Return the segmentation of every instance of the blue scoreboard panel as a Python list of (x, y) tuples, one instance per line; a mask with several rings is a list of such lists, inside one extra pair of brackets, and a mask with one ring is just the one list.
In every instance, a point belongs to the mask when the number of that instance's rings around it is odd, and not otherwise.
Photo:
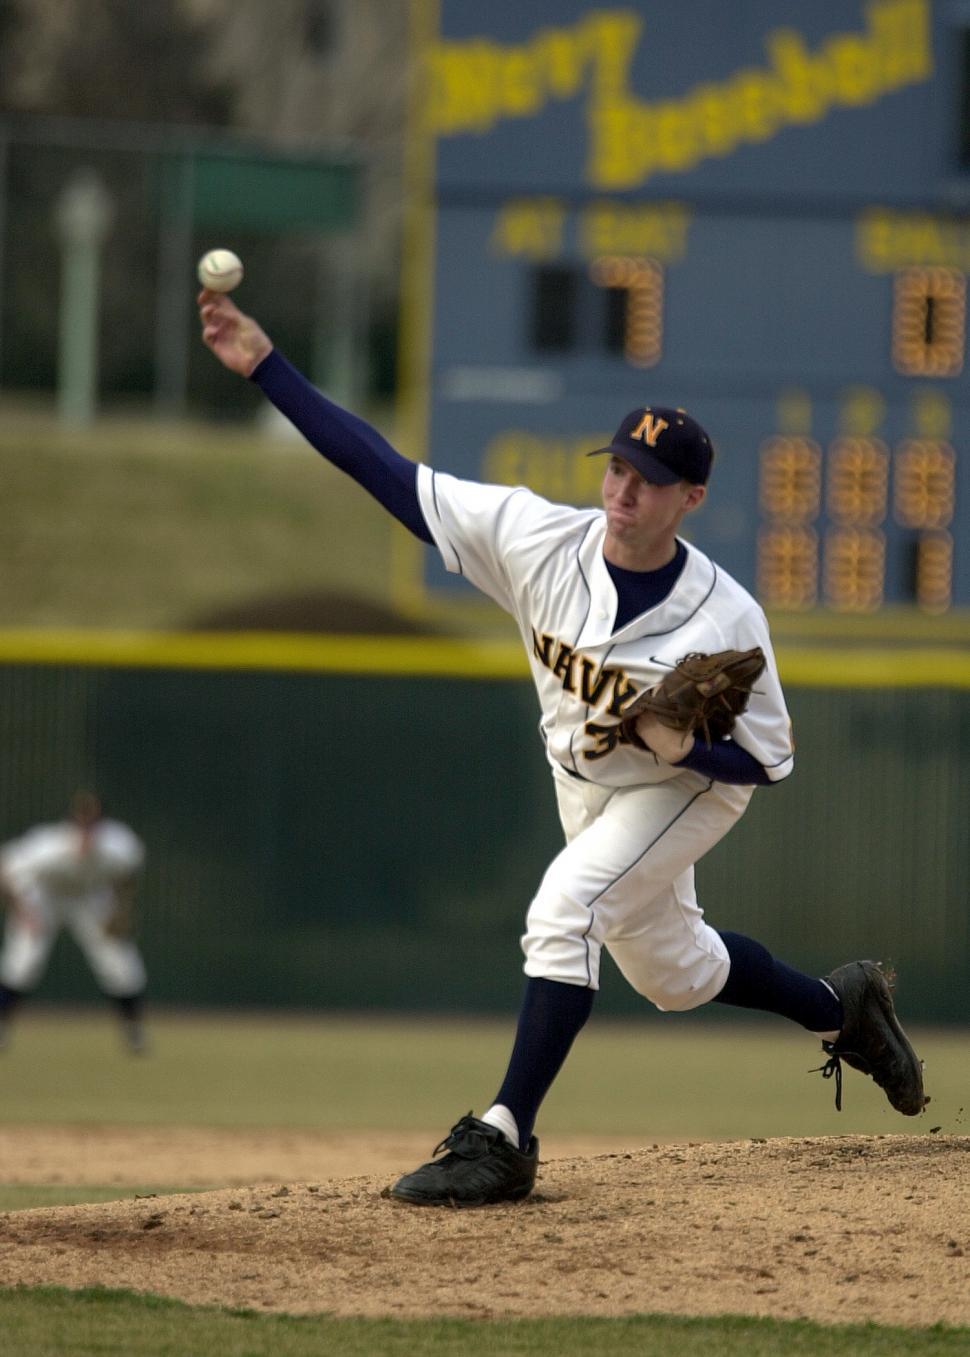
[[(871, 612), (895, 602), (938, 613), (970, 602), (970, 407), (966, 355), (966, 280), (970, 265), (970, 5), (914, 0), (643, 1), (601, 7), (577, 0), (415, 1), (424, 28), (418, 79), (426, 185), (424, 273), (407, 287), (427, 305), (422, 389), (427, 460), (458, 475), (531, 487), (552, 499), (597, 503), (603, 463), (582, 453), (603, 443), (634, 405), (682, 405), (707, 428), (718, 451), (708, 500), (687, 522), (691, 537), (773, 609)], [(423, 583), (432, 592), (465, 588), (431, 562)]]

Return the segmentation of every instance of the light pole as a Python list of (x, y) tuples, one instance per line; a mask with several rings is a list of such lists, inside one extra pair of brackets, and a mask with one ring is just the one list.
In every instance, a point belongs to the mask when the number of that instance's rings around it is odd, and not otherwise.
[(90, 424), (96, 412), (99, 359), (98, 325), (101, 284), (101, 249), (113, 216), (111, 199), (98, 175), (93, 170), (83, 169), (69, 179), (55, 207), (55, 221), (61, 245), (61, 291), (59, 313), (58, 385), (57, 403), (60, 422), (76, 427)]

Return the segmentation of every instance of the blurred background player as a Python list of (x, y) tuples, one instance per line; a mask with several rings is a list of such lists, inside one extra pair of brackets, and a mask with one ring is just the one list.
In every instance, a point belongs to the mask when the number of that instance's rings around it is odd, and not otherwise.
[(57, 935), (66, 927), (81, 949), (103, 994), (117, 1007), (127, 1048), (139, 1054), (145, 1047), (142, 1013), (147, 976), (141, 953), (132, 936), (134, 895), (146, 852), (140, 839), (128, 826), (103, 816), (100, 798), (93, 791), (78, 790), (71, 799), (68, 818), (60, 822), (39, 825), (0, 848), (0, 888), (6, 909), (4, 943), (0, 959), (0, 1047), (7, 1043), (11, 1013), (21, 1000), (41, 982)]

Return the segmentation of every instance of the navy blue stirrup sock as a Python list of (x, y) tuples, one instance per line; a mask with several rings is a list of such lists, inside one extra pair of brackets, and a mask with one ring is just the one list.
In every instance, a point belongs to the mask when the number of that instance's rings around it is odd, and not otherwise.
[(11, 1014), (20, 1002), (24, 996), (21, 991), (14, 990), (7, 986), (0, 983), (0, 1017), (5, 1017)]
[(719, 931), (730, 955), (731, 967), (727, 982), (714, 1001), (732, 1005), (773, 1012), (797, 1022), (812, 1032), (840, 1031), (843, 1021), (841, 1002), (822, 980), (802, 974), (774, 958), (761, 943), (736, 933)]
[(575, 1038), (589, 1017), (596, 991), (584, 987), (543, 979), (530, 978), (527, 982), (510, 1063), (501, 1087), (493, 1102), (509, 1108), (516, 1120), (522, 1149), (528, 1146), (540, 1104), (562, 1066)]

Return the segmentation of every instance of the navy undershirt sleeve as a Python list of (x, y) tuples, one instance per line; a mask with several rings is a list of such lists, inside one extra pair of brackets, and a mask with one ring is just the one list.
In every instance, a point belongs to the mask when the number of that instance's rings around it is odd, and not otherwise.
[(764, 767), (747, 751), (731, 740), (714, 740), (709, 749), (703, 738), (695, 736), (694, 747), (676, 766), (684, 767), (717, 781), (738, 785), (771, 785), (771, 781)]
[(274, 348), (250, 376), (271, 402), (327, 460), (353, 478), (419, 539), (432, 546), (433, 540), (421, 510), (416, 488), (417, 464), (402, 456), (369, 424), (329, 400), (280, 354)]

